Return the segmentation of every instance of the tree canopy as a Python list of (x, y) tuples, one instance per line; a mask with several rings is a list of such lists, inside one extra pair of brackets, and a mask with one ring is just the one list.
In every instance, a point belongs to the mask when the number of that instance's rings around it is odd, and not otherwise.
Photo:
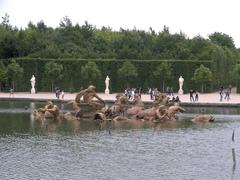
[(5, 66), (1, 61), (0, 63), (0, 92), (1, 90), (2, 82), (4, 82), (7, 78), (6, 74), (7, 70)]
[[(69, 17), (65, 16), (60, 22), (58, 27), (54, 28), (47, 26), (42, 19), (35, 24), (30, 21), (25, 29), (14, 27), (11, 23), (11, 17), (6, 13), (0, 24), (0, 58), (7, 67), (11, 59), (28, 59), (32, 64), (36, 63), (40, 63), (39, 59), (46, 59), (51, 61), (60, 60), (85, 60), (78, 68), (81, 76), (81, 69), (88, 68), (83, 66), (88, 61), (102, 62), (102, 65), (97, 63), (97, 68), (93, 67), (96, 70), (99, 66), (99, 71), (115, 73), (117, 78), (112, 78), (117, 82), (121, 80), (119, 84), (128, 82), (134, 85), (155, 86), (157, 77), (163, 85), (169, 78), (163, 80), (158, 73), (162, 71), (160, 65), (158, 68), (154, 61), (171, 63), (174, 70), (171, 77), (176, 78), (183, 71), (190, 77), (195, 69), (201, 64), (209, 64), (208, 68), (212, 71), (213, 86), (218, 87), (233, 82), (234, 74), (232, 73), (234, 66), (239, 63), (240, 49), (236, 48), (232, 37), (222, 32), (214, 32), (205, 38), (200, 35), (191, 38), (182, 32), (175, 33), (171, 33), (170, 28), (165, 25), (161, 31), (157, 32), (150, 27), (149, 30), (127, 29), (112, 30), (111, 27), (104, 27), (98, 28), (86, 21), (82, 24), (74, 24)], [(147, 60), (150, 73), (146, 74), (139, 71)], [(109, 60), (119, 62), (120, 64), (124, 61), (130, 63), (125, 66), (113, 65)], [(182, 67), (184, 66), (176, 62), (187, 61), (189, 68)], [(68, 72), (65, 70), (68, 65), (63, 63), (64, 71), (58, 78), (63, 74), (66, 76)], [(84, 75), (85, 81), (80, 84), (89, 83), (88, 75)], [(27, 69), (26, 75), (24, 74), (25, 79), (28, 75), (34, 73)], [(142, 82), (138, 84), (134, 79), (136, 77), (140, 78)], [(76, 79), (71, 79), (73, 85), (78, 83)], [(115, 67), (116, 69), (112, 71), (110, 67)], [(192, 78), (184, 79), (190, 82)], [(52, 85), (57, 82), (52, 79)], [(128, 68), (130, 72), (123, 70)], [(46, 63), (42, 63), (43, 68)], [(77, 70), (74, 68), (75, 75)], [(53, 78), (49, 76), (49, 79)]]
[(23, 75), (24, 69), (17, 63), (16, 62), (14, 59), (8, 66), (6, 71), (6, 75), (8, 79), (11, 82), (12, 86), (12, 87), (15, 91), (15, 84), (17, 80), (21, 79), (21, 78)]
[(133, 84), (134, 83), (134, 79), (138, 76), (138, 73), (136, 68), (131, 62), (127, 61), (125, 61), (120, 69), (118, 69), (117, 73), (120, 80), (121, 78), (123, 82), (124, 81), (125, 86), (129, 86)]
[(97, 66), (95, 62), (88, 62), (86, 65), (82, 66), (81, 71), (82, 78), (88, 83), (89, 86), (92, 83), (96, 82), (96, 80), (100, 79), (102, 75), (101, 72)]
[(166, 81), (172, 80), (170, 79), (173, 77), (171, 64), (164, 62), (162, 63), (156, 67), (157, 68), (153, 71), (153, 75), (157, 78), (158, 78), (161, 83), (162, 81), (162, 89), (164, 93), (165, 91), (165, 85)]
[(204, 85), (208, 84), (207, 83), (212, 81), (212, 73), (209, 68), (205, 67), (204, 65), (200, 65), (200, 67), (195, 70), (194, 75), (192, 79), (197, 83), (200, 83), (201, 85), (201, 91), (204, 92)]
[(0, 26), (0, 58), (26, 57), (45, 58), (65, 58), (104, 59), (136, 59), (140, 60), (153, 59), (159, 59), (200, 60), (212, 60), (212, 52), (217, 46), (230, 50), (230, 51), (234, 57), (239, 57), (239, 51), (236, 50), (232, 37), (221, 32), (213, 32), (208, 38), (204, 38), (199, 35), (195, 37), (190, 38), (182, 32), (171, 34), (168, 26), (164, 26), (162, 31), (156, 33), (150, 26), (149, 31), (133, 29), (124, 29), (122, 28), (118, 31), (113, 30), (109, 27), (103, 27), (98, 29), (93, 25), (85, 21), (83, 25), (73, 24), (70, 18), (66, 16), (60, 21), (59, 26), (55, 28), (49, 27), (42, 20), (34, 24), (30, 21), (26, 29), (19, 29), (10, 25), (10, 17), (7, 13), (2, 19)]
[(59, 80), (62, 79), (63, 75), (62, 76), (63, 67), (62, 65), (51, 61), (46, 64), (44, 70), (46, 71), (44, 71), (46, 76), (47, 76), (51, 83), (51, 89), (53, 92), (54, 87), (54, 83)]

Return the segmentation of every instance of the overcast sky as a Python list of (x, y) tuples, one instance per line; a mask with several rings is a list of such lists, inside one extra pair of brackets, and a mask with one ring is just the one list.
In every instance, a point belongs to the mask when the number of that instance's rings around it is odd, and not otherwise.
[(131, 29), (135, 27), (142, 30), (148, 30), (150, 26), (157, 32), (162, 30), (164, 25), (168, 26), (171, 33), (179, 32), (181, 31), (191, 38), (199, 34), (205, 38), (210, 34), (216, 32), (223, 32), (233, 37), (236, 47), (240, 48), (240, 25), (239, 21), (240, 15), (240, 0), (0, 0), (0, 16), (3, 17), (5, 13), (8, 13), (10, 17), (10, 24), (14, 26), (25, 28), (30, 20), (35, 24), (41, 20), (43, 20), (47, 26), (55, 27), (59, 26), (59, 22), (64, 16), (68, 16), (74, 24), (78, 22), (81, 26), (85, 20), (99, 28), (104, 26), (108, 26), (118, 31), (121, 27)]

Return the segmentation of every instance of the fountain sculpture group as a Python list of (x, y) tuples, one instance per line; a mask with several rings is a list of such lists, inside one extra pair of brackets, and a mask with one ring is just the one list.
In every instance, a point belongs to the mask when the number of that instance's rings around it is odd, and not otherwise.
[[(74, 111), (72, 112), (68, 112), (63, 115), (64, 119), (69, 121), (74, 120), (86, 120), (96, 122), (113, 121), (111, 122), (128, 121), (146, 122), (159, 123), (169, 121), (175, 121), (179, 118), (176, 115), (177, 112), (185, 112), (186, 110), (177, 103), (170, 102), (168, 97), (164, 93), (159, 93), (155, 95), (155, 99), (151, 107), (146, 108), (139, 94), (135, 94), (133, 102), (129, 102), (127, 97), (123, 94), (118, 94), (115, 101), (113, 105), (109, 107), (105, 107), (105, 101), (97, 95), (95, 86), (91, 85), (86, 89), (82, 90), (76, 94), (75, 100), (68, 102), (69, 105), (71, 105)], [(42, 120), (47, 118), (51, 118), (58, 122), (61, 118), (61, 114), (59, 108), (50, 101), (48, 101), (46, 106), (42, 108), (35, 110), (33, 114), (36, 120)], [(205, 115), (198, 115), (191, 120), (197, 122), (210, 122), (214, 120), (211, 116)], [(183, 89), (182, 89), (184, 80), (182, 76), (180, 76), (179, 81), (179, 89), (178, 93), (183, 95)], [(106, 89), (105, 90), (105, 94), (109, 94), (109, 82), (110, 78), (107, 76), (105, 80)], [(34, 74), (30, 80), (32, 85), (31, 93), (35, 93), (35, 79)], [(83, 106), (85, 110), (82, 110)]]

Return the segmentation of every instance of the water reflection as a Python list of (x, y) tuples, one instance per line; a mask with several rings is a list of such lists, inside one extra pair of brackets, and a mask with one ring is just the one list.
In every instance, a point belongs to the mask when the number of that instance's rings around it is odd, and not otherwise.
[[(233, 179), (235, 173), (236, 167), (236, 161), (235, 148), (232, 148), (232, 156), (233, 162), (232, 171), (232, 175), (231, 179)], [(235, 130), (233, 130), (232, 135), (232, 143), (234, 143), (235, 139)]]
[(236, 149), (232, 148), (232, 155), (233, 161), (232, 174), (234, 175), (236, 167), (236, 159), (235, 150)]
[(71, 134), (78, 135), (83, 132), (90, 131), (108, 131), (109, 134), (112, 134), (112, 131), (116, 130), (139, 129), (144, 129), (148, 128), (158, 130), (173, 130), (181, 128), (209, 128), (214, 127), (214, 123), (194, 123), (188, 119), (183, 119), (176, 121), (170, 122), (154, 123), (150, 121), (129, 120), (127, 121), (105, 121), (101, 123), (95, 122), (96, 121), (84, 120), (69, 120), (61, 119), (61, 121), (57, 121), (57, 122), (51, 119), (45, 119), (42, 121), (37, 121), (33, 119), (31, 119), (30, 123), (32, 128), (34, 132), (49, 133), (49, 134), (56, 133), (71, 132)]
[[(39, 104), (34, 102), (30, 102), (29, 107), (29, 113), (28, 118), (24, 118), (25, 123), (28, 121), (31, 128), (32, 132), (41, 133), (50, 133), (48, 134), (54, 133), (71, 132), (72, 134), (77, 135), (84, 131), (107, 130), (110, 134), (113, 129), (140, 129), (145, 128), (164, 129), (168, 129), (168, 130), (180, 128), (210, 128), (215, 126), (214, 123), (195, 123), (191, 122), (191, 118), (196, 114), (181, 114), (179, 120), (175, 122), (156, 123), (145, 121), (144, 122), (136, 120), (122, 121), (112, 122), (114, 121), (107, 121), (100, 124), (96, 122), (89, 121), (88, 119), (82, 119), (81, 121), (75, 120), (67, 120), (63, 118), (64, 110), (61, 116), (61, 121), (57, 122), (50, 119), (37, 121), (39, 120), (34, 119), (33, 110), (37, 108), (43, 104)], [(239, 116), (214, 115), (216, 121), (222, 120), (226, 121), (239, 119)], [(12, 118), (8, 117), (8, 121), (11, 122), (20, 128), (24, 125), (18, 123), (17, 119), (22, 117), (24, 114), (18, 114), (14, 117), (11, 113)], [(64, 104), (61, 104), (61, 109), (65, 110)]]
[(34, 122), (34, 118), (33, 111), (37, 108), (35, 106), (35, 102), (30, 102), (30, 112), (31, 110), (30, 116), (30, 120), (31, 126), (32, 128)]
[(52, 119), (46, 119), (46, 118), (42, 120), (38, 120), (34, 119), (34, 117), (35, 116), (31, 115), (31, 119), (30, 122), (31, 128), (34, 133), (43, 133), (52, 134), (58, 132), (59, 128), (60, 130), (61, 125), (61, 121), (56, 121)]
[(79, 135), (81, 127), (80, 129), (80, 121), (76, 120), (72, 120), (74, 121), (69, 121), (67, 122), (70, 128), (74, 135)]
[[(21, 113), (27, 113), (29, 118), (24, 118), (25, 123), (28, 121), (31, 128), (34, 132), (37, 131), (43, 132), (44, 131), (51, 133), (56, 132), (66, 131), (70, 131), (74, 134), (78, 135), (81, 131), (96, 130), (103, 130), (122, 129), (139, 129), (144, 128), (167, 129), (186, 128), (190, 127), (197, 128), (209, 128), (215, 126), (210, 123), (199, 123), (193, 124), (190, 120), (196, 113), (189, 113), (190, 112), (226, 112), (230, 113), (234, 111), (237, 112), (239, 111), (239, 108), (217, 108), (209, 107), (205, 108), (203, 107), (199, 108), (195, 107), (187, 107), (188, 113), (179, 114), (180, 121), (174, 122), (158, 123), (146, 122), (142, 122), (135, 120), (128, 121), (124, 122), (120, 121), (116, 122), (105, 122), (99, 125), (98, 123), (90, 122), (88, 120), (84, 120), (80, 122), (78, 121), (68, 121), (62, 118), (61, 122), (41, 121), (39, 122), (34, 119), (33, 110), (43, 106), (46, 102), (16, 102), (13, 101), (9, 102), (0, 102), (0, 112), (8, 113), (9, 111), (19, 113), (10, 120), (8, 116), (8, 120), (17, 126), (21, 127), (22, 125), (18, 123), (17, 119), (23, 116)], [(217, 122), (220, 121), (225, 121), (227, 122), (232, 121), (239, 120), (240, 115), (217, 114), (213, 115)], [(58, 105), (63, 113), (70, 111), (70, 106), (66, 106), (66, 104), (62, 102), (59, 102)], [(9, 116), (14, 116), (11, 112)], [(24, 107), (29, 107), (28, 109), (24, 109)]]
[(62, 110), (66, 109), (64, 108), (64, 104), (62, 103), (61, 103), (60, 108)]
[[(36, 109), (40, 107), (42, 107), (46, 104), (45, 100), (44, 102), (32, 102), (12, 101), (3, 101), (1, 102), (0, 103), (0, 113), (1, 111), (5, 112), (9, 112), (9, 113), (13, 111), (14, 113), (17, 109), (17, 112), (30, 112), (32, 109)], [(187, 107), (183, 107), (187, 110), (187, 114), (200, 114), (205, 113), (203, 114), (208, 114), (233, 115), (239, 115), (240, 113), (240, 107), (194, 107), (196, 106), (191, 107), (185, 106)], [(56, 102), (56, 106), (57, 104), (61, 110), (65, 112), (68, 111), (72, 109), (71, 106), (67, 105), (67, 102)], [(26, 111), (25, 107), (29, 107), (28, 110), (29, 111)], [(111, 104), (106, 104), (106, 108), (107, 107)]]
[(30, 110), (32, 111), (36, 108), (35, 103), (36, 102), (30, 102)]
[(240, 107), (217, 107), (219, 106), (211, 107), (199, 107), (195, 106), (191, 107), (187, 106), (188, 107), (184, 107), (187, 111), (188, 113), (205, 114), (229, 114), (233, 115), (236, 114), (240, 114)]
[[(235, 133), (235, 147), (230, 150), (231, 144), (230, 136), (235, 128), (239, 127), (240, 123), (239, 118), (228, 118), (232, 116), (217, 116), (215, 123), (194, 123), (190, 121), (191, 117), (187, 117), (181, 116), (180, 121), (154, 124), (150, 122), (144, 122), (134, 121), (113, 123), (108, 121), (101, 124), (87, 121), (89, 120), (75, 121), (68, 121), (63, 119), (59, 122), (55, 122), (50, 120), (38, 121), (32, 120), (30, 113), (1, 113), (0, 120), (0, 156), (1, 162), (0, 167), (1, 171), (0, 175), (0, 179), (53, 179), (57, 177), (63, 179), (139, 179), (140, 175), (144, 179), (204, 179), (208, 180), (215, 179), (239, 179), (240, 175), (238, 170), (237, 161), (237, 153), (240, 148), (237, 142), (240, 138), (239, 133)], [(219, 117), (223, 121), (218, 121)]]
[[(124, 121), (105, 121), (101, 122), (101, 123), (90, 120), (85, 119), (81, 120), (67, 120), (63, 118), (59, 121), (56, 121), (52, 119), (46, 119), (38, 120), (34, 119), (34, 116), (32, 112), (30, 115), (30, 126), (33, 132), (37, 133), (41, 132), (42, 134), (43, 132), (51, 134), (54, 133), (71, 132), (72, 134), (77, 135), (85, 131), (106, 130), (111, 134), (112, 130), (119, 129), (142, 129), (146, 128), (163, 129), (170, 129), (185, 128), (195, 125), (189, 120), (180, 120), (172, 122), (156, 123), (154, 123), (150, 121), (128, 120)], [(203, 127), (207, 127), (208, 125), (201, 123), (200, 123), (196, 126)]]

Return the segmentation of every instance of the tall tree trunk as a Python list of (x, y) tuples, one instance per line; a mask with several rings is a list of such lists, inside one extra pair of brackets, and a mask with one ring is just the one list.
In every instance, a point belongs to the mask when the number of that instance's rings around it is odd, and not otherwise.
[(53, 85), (54, 86), (53, 82), (51, 82), (51, 91), (52, 93), (54, 89)]
[(204, 91), (204, 84), (202, 84), (201, 89), (202, 94)]
[(240, 84), (237, 80), (236, 86), (237, 88), (237, 93), (240, 93)]
[(15, 92), (15, 84), (13, 80), (12, 83), (12, 88)]
[(165, 87), (163, 86), (165, 86), (165, 82), (163, 80), (162, 89), (162, 93), (166, 92), (165, 91)]

